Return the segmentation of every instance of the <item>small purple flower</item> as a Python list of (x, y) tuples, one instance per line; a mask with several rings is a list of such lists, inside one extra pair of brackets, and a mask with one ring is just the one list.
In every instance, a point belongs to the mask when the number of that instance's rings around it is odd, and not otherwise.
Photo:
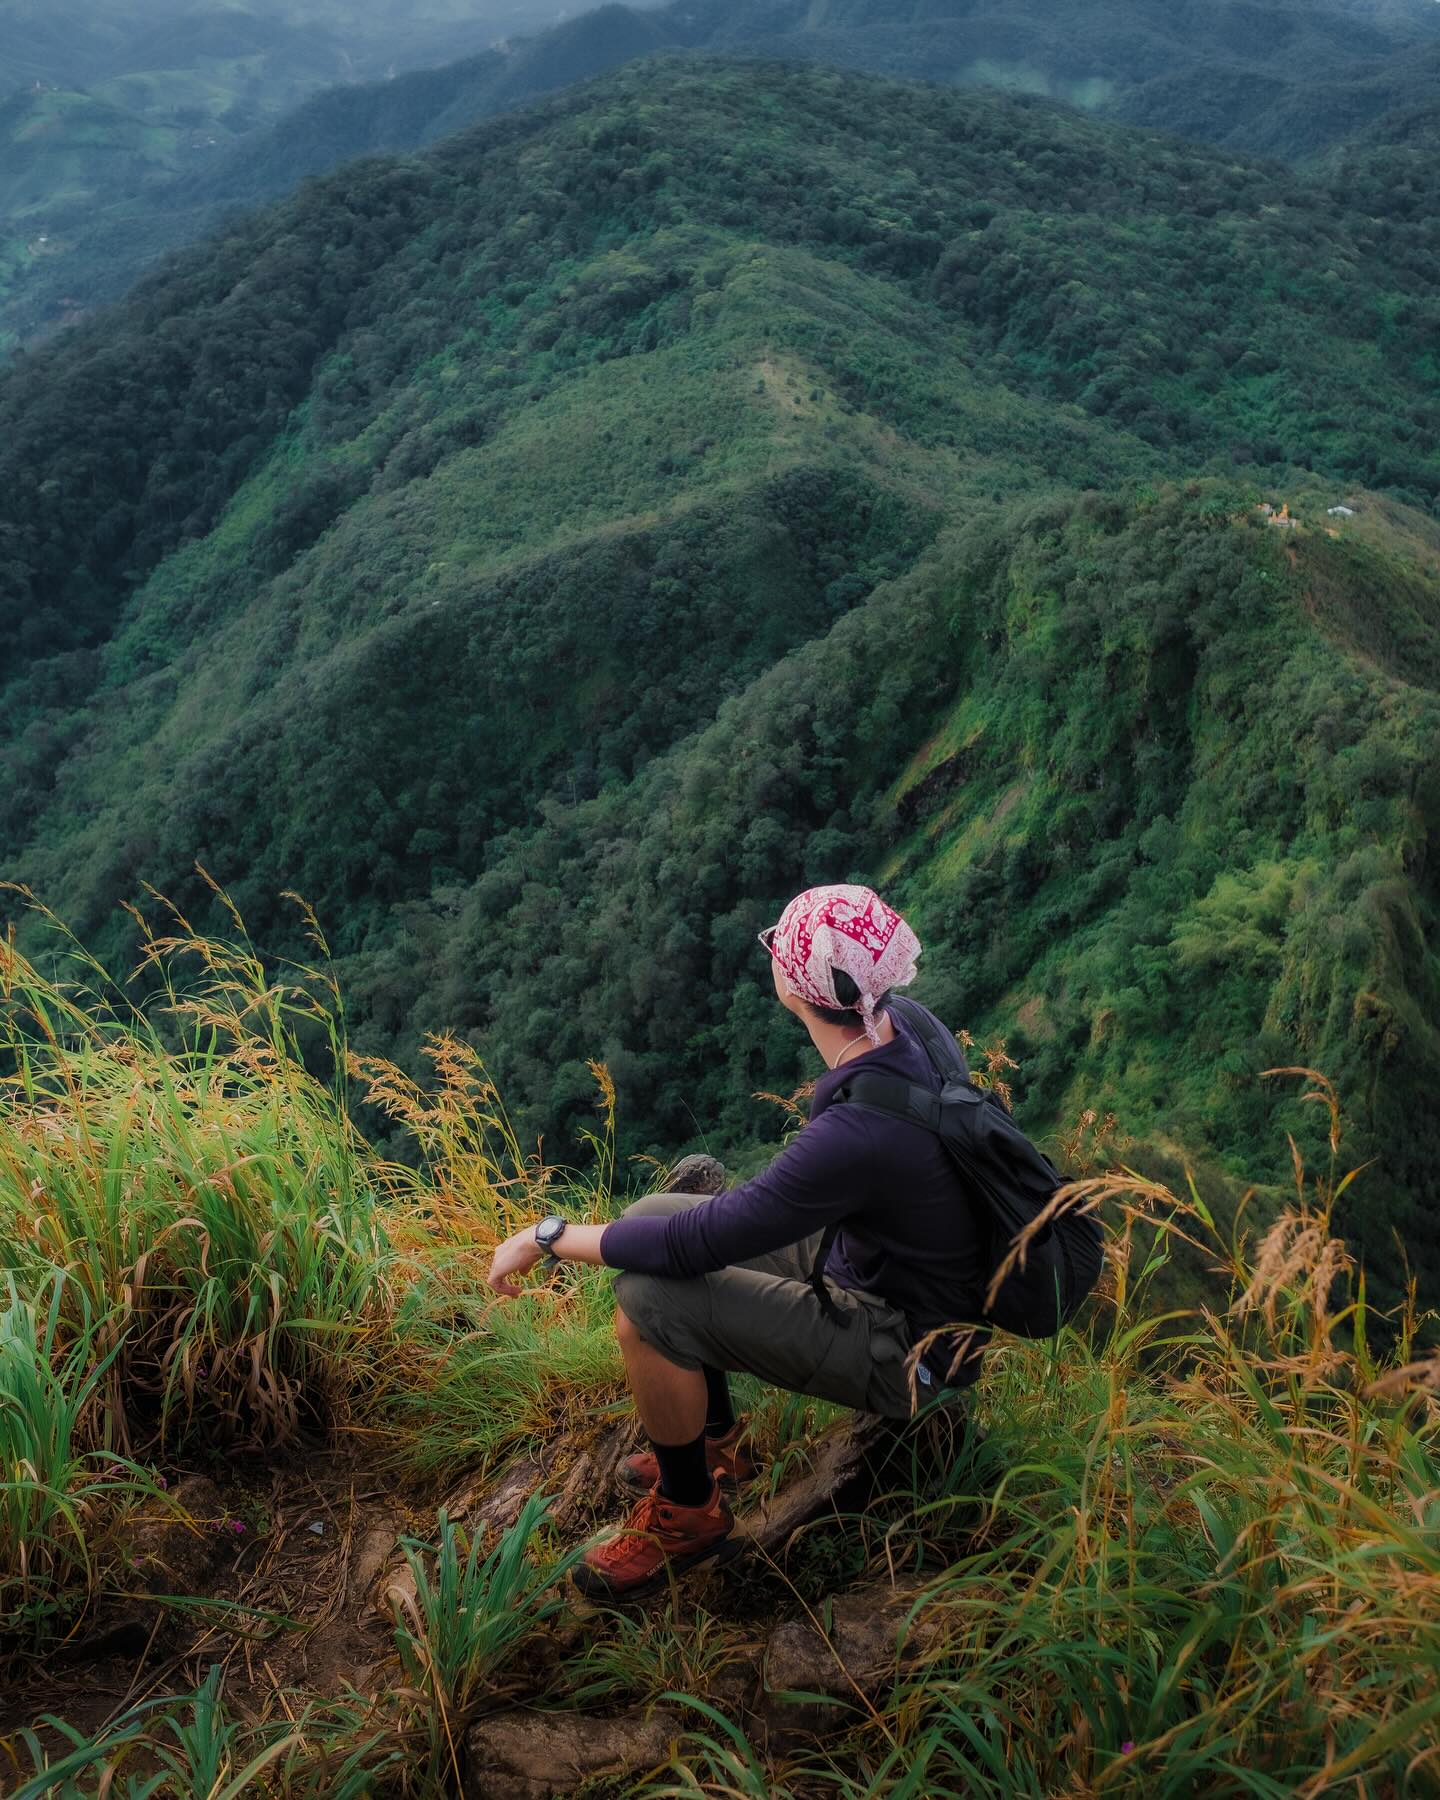
[(1128, 1755), (1132, 1753), (1134, 1749), (1134, 1743), (1130, 1740), (1125, 1740), (1120, 1747), (1120, 1753), (1123, 1755)]
[(162, 1491), (168, 1490), (168, 1480), (162, 1474), (158, 1478), (158, 1485)]
[(238, 1535), (243, 1535), (246, 1528), (243, 1522), (237, 1519), (230, 1522), (232, 1530)]

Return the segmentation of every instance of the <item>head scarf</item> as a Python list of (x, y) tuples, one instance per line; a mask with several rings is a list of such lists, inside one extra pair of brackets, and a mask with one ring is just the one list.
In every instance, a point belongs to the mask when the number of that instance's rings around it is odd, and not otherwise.
[(814, 1006), (841, 1008), (834, 984), (836, 969), (848, 973), (861, 996), (849, 1009), (860, 1013), (866, 1035), (873, 1044), (880, 1040), (874, 1011), (876, 1000), (893, 988), (907, 985), (914, 979), (921, 946), (904, 919), (867, 887), (841, 884), (811, 888), (790, 901), (775, 928), (761, 934), (790, 992)]

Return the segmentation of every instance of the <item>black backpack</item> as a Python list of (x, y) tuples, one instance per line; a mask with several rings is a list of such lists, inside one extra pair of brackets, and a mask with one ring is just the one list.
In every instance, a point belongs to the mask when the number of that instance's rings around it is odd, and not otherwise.
[[(910, 1121), (937, 1133), (952, 1158), (964, 1189), (988, 1217), (992, 1233), (991, 1271), (997, 1271), (1019, 1233), (1032, 1223), (1066, 1179), (1020, 1129), (996, 1094), (973, 1083), (959, 1044), (935, 1016), (913, 1001), (893, 998), (886, 1004), (919, 1038), (944, 1085), (940, 1091), (879, 1072), (859, 1071), (833, 1098)], [(1053, 1219), (1029, 1242), (1023, 1264), (1008, 1273), (983, 1321), (1017, 1336), (1041, 1339), (1054, 1336), (1075, 1314), (1098, 1280), (1103, 1260), (1103, 1237), (1097, 1218), (1071, 1210)], [(815, 1268), (815, 1286), (824, 1296), (821, 1274), (837, 1225), (826, 1232)]]

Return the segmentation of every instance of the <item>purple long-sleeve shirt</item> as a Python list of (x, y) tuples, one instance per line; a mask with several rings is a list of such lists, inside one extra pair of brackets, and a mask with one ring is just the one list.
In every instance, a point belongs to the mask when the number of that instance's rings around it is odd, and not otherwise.
[(920, 1040), (892, 1012), (893, 1042), (854, 1058), (819, 1078), (807, 1125), (764, 1171), (742, 1185), (671, 1217), (625, 1217), (608, 1226), (600, 1243), (604, 1262), (617, 1269), (684, 1278), (698, 1276), (798, 1242), (838, 1221), (841, 1226), (825, 1268), (837, 1286), (874, 1292), (903, 1310), (917, 1334), (956, 1321), (978, 1320), (989, 1268), (986, 1226), (967, 1196), (937, 1135), (920, 1125), (844, 1103), (831, 1104), (836, 1090), (861, 1068), (941, 1087)]

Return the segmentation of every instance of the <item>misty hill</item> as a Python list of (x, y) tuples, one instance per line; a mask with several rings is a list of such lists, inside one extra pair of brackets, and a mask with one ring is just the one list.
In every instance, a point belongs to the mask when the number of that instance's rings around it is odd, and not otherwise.
[(316, 91), (471, 51), (520, 23), (545, 23), (555, 8), (500, 3), (478, 13), (438, 0), (402, 9), (364, 4), (172, 4), (170, 0), (98, 0), (55, 7), (32, 0), (0, 0), (0, 351), (69, 320), (101, 294), (120, 293), (163, 249), (200, 228), (173, 210), (180, 192), (226, 156)]
[[(307, 46), (316, 46), (327, 59), (326, 78), (383, 76), (390, 67), (407, 68), (428, 58), (453, 57), (488, 44), (498, 35), (548, 26), (563, 9), (544, 0), (497, 0), (477, 5), (468, 0), (0, 0), (0, 79), (14, 86), (84, 87), (128, 73), (187, 69), (199, 58), (230, 59), (284, 47), (303, 61)], [(292, 78), (303, 81), (309, 72), (303, 65)]]
[[(126, 169), (99, 157), (84, 207), (58, 205), (44, 223), (50, 243), (43, 259), (27, 252), (28, 234), (11, 231), (10, 266), (0, 277), (0, 340), (29, 341), (85, 306), (117, 297), (164, 249), (204, 234), (230, 205), (260, 203), (289, 191), (298, 179), (362, 155), (414, 149), (495, 113), (650, 53), (694, 49), (813, 61), (964, 86), (990, 86), (1046, 97), (1115, 119), (1289, 159), (1312, 156), (1430, 100), (1440, 77), (1440, 9), (1424, 0), (1379, 5), (1360, 0), (1215, 0), (1175, 7), (1164, 0), (1105, 0), (1081, 8), (1058, 0), (776, 0), (678, 0), (657, 9), (606, 5), (540, 32), (509, 34), (515, 8), (495, 15), (484, 50), (468, 59), (384, 81), (328, 88), (283, 120), (227, 149), (232, 134), (276, 106), (280, 71), (306, 93), (316, 87), (316, 67), (330, 66), (329, 80), (371, 73), (378, 50), (403, 71), (433, 52), (450, 22), (417, 20), (407, 33), (385, 12), (355, 11), (347, 30), (337, 4), (288, 7), (285, 17), (297, 47), (246, 74), (245, 98), (232, 94), (212, 71), (250, 66), (207, 63), (209, 88), (174, 74), (119, 80), (100, 97), (168, 125), (182, 99), (193, 119), (208, 121), (203, 140), (182, 146), (173, 181), (160, 190), (131, 187)], [(186, 20), (190, 34), (226, 30), (280, 31), (274, 12), (234, 10)]]
[[(1109, 0), (1079, 9), (1060, 0), (911, 0), (857, 0), (817, 5), (805, 0), (678, 0), (657, 10), (607, 5), (449, 70), (417, 71), (387, 103), (355, 93), (323, 96), (278, 131), (270, 154), (300, 159), (290, 166), (316, 171), (354, 154), (409, 146), (374, 132), (410, 131), (409, 144), (432, 141), (483, 116), (656, 50), (704, 48), (788, 60), (813, 60), (892, 75), (1052, 97), (1108, 118), (1295, 160), (1361, 131), (1386, 115), (1430, 99), (1440, 67), (1440, 21), (1433, 6), (1402, 6), (1388, 12), (1343, 4), (1222, 0), (1176, 8), (1150, 0)], [(231, 172), (229, 197), (247, 197), (239, 174)]]
[(2, 861), (124, 963), (123, 901), (149, 879), (203, 920), (211, 901), (193, 860), (227, 882), (266, 945), (299, 942), (279, 890), (296, 887), (320, 908), (354, 996), (359, 1041), (408, 1055), (433, 1025), (470, 1033), (555, 1154), (589, 1115), (588, 1055), (606, 1055), (621, 1082), (629, 1148), (744, 1147), (763, 1133), (751, 1092), (794, 1084), (794, 1049), (754, 982), (753, 933), (799, 884), (850, 873), (896, 892), (927, 939), (927, 997), (1023, 1053), (1032, 1124), (1113, 1105), (1151, 1167), (1180, 1140), (1215, 1159), (1270, 1171), (1283, 1126), (1314, 1147), (1314, 1122), (1258, 1072), (1301, 1061), (1335, 1076), (1353, 1113), (1355, 1150), (1384, 1160), (1349, 1228), (1393, 1293), (1397, 1226), (1429, 1280), (1440, 1054), (1434, 841), (1440, 761), (1440, 427), (1431, 377), (1438, 267), (1424, 231), (1345, 208), (1277, 167), (1098, 124), (1033, 100), (883, 84), (839, 73), (683, 60), (647, 63), (405, 159), (345, 169), (182, 257), (110, 316), (28, 357), (0, 379), (0, 629), (13, 649), (3, 701)]

